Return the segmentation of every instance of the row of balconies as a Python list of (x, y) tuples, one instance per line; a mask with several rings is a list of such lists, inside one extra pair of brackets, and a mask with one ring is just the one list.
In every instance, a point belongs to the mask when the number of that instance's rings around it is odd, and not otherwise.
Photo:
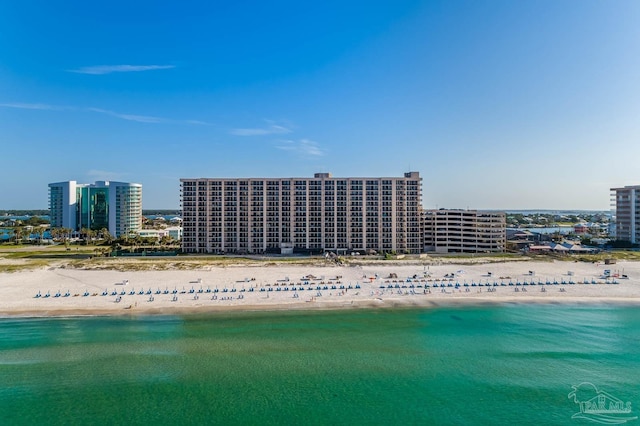
[[(183, 248), (187, 251), (194, 251), (198, 245), (221, 249), (224, 245), (227, 249), (242, 248), (246, 249), (251, 246), (259, 248), (266, 242), (262, 239), (250, 240), (243, 238), (232, 238), (224, 240), (218, 239), (213, 240), (197, 239), (183, 239)], [(334, 239), (324, 239), (324, 246), (329, 249), (342, 248), (346, 248), (363, 249), (362, 240)], [(294, 240), (295, 247), (306, 247), (307, 242), (311, 248), (322, 248), (323, 240), (302, 238), (298, 238)], [(367, 246), (378, 249), (389, 250), (393, 248), (392, 245), (393, 241), (382, 241), (382, 245), (374, 240), (373, 240), (368, 242)], [(405, 246), (404, 242), (397, 242), (399, 249), (406, 248), (410, 249), (412, 253), (418, 253), (420, 250), (420, 244), (411, 242)], [(266, 244), (274, 248), (279, 246), (279, 242), (292, 240), (267, 239)]]
[[(348, 188), (344, 186), (329, 186), (324, 188), (312, 188), (298, 187), (294, 188), (293, 192), (298, 195), (304, 195), (308, 194), (316, 196), (340, 194), (347, 195), (345, 194), (360, 195), (368, 194), (375, 195), (384, 195), (391, 196), (394, 192), (392, 189), (383, 187), (382, 190), (376, 188), (364, 190), (361, 186), (357, 186)], [(252, 191), (251, 196), (260, 196), (265, 194), (272, 195), (276, 195), (283, 192), (291, 192), (290, 188), (283, 188), (282, 190)], [(399, 187), (395, 192), (401, 194), (417, 195), (421, 193), (420, 190), (413, 188)], [(231, 195), (239, 193), (248, 197), (249, 193), (247, 190), (232, 188), (226, 190), (225, 193)], [(183, 194), (192, 194), (192, 191), (183, 191)], [(201, 195), (206, 195), (206, 191), (200, 191)], [(209, 193), (219, 193), (219, 191), (209, 191)]]
[[(491, 233), (498, 234), (504, 231), (502, 224), (495, 224), (491, 226), (472, 226), (468, 225), (455, 227), (448, 226), (437, 226), (436, 229), (441, 232), (463, 232), (467, 231)], [(248, 221), (250, 217), (254, 222), (256, 219), (261, 220), (265, 216), (262, 211), (255, 211), (250, 215), (248, 211), (243, 211), (237, 212), (236, 209), (225, 211), (225, 220), (233, 221), (240, 220)], [(309, 217), (319, 219), (323, 217), (328, 221), (336, 217), (341, 218), (346, 217), (346, 208), (339, 208), (336, 213), (330, 210), (325, 211), (323, 216), (321, 212), (308, 212), (304, 210), (299, 211), (297, 216), (302, 217)], [(222, 220), (221, 216), (222, 214), (220, 209), (215, 209), (207, 215), (206, 209), (199, 208), (200, 217), (212, 220)], [(398, 223), (406, 222), (418, 224), (420, 220), (416, 217), (408, 216), (405, 218), (402, 211), (396, 214)], [(271, 218), (277, 218), (281, 216), (285, 218), (289, 216), (287, 211), (281, 213), (275, 209), (271, 209), (266, 215), (268, 221)], [(196, 209), (185, 207), (182, 212), (186, 222), (195, 217)], [(349, 215), (362, 221), (361, 207), (354, 207), (350, 210)], [(378, 218), (378, 212), (374, 211), (368, 211), (366, 218)], [(389, 221), (392, 219), (386, 215), (388, 213), (382, 212), (382, 221)], [(424, 227), (432, 227), (434, 224), (425, 224)], [(137, 214), (132, 214), (131, 217), (136, 217)]]

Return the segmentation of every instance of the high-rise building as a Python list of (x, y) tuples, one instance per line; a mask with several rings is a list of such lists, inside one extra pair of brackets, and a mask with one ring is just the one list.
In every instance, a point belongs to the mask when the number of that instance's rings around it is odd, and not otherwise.
[(640, 184), (633, 186), (627, 186), (619, 188), (611, 188), (611, 198), (612, 204), (615, 208), (615, 235), (618, 240), (628, 241), (633, 244), (640, 242)]
[(99, 230), (104, 228), (108, 229), (109, 233), (117, 237), (131, 233), (136, 233), (142, 229), (142, 184), (108, 181), (99, 181), (92, 184), (79, 184), (75, 181), (49, 183), (49, 199), (51, 226), (68, 228), (78, 231), (84, 228)]
[(334, 178), (328, 173), (316, 173), (313, 178), (247, 178), (231, 179), (217, 178), (181, 179), (181, 195), (183, 226), (182, 251), (193, 253), (252, 253), (288, 251), (345, 253), (350, 252), (396, 252), (419, 253), (422, 248), (420, 233), (420, 214), (422, 182), (418, 172), (410, 172), (401, 177), (360, 177)]
[(449, 253), (473, 253), (504, 252), (506, 247), (506, 215), (502, 212), (486, 212), (474, 210), (442, 209), (438, 210), (423, 210), (423, 222), (424, 248), (426, 252)]

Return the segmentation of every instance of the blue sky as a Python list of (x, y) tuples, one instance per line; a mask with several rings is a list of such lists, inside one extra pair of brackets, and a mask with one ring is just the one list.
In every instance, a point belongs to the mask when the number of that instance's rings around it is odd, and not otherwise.
[(294, 177), (329, 171), (335, 176), (400, 176), (408, 170), (420, 171), (423, 181), (423, 205), (428, 208), (528, 209), (609, 209), (609, 188), (640, 183), (640, 1), (400, 1), (139, 2), (33, 1), (0, 2), (0, 209), (47, 208), (47, 182), (117, 180), (142, 183), (144, 209), (178, 208), (180, 177)]

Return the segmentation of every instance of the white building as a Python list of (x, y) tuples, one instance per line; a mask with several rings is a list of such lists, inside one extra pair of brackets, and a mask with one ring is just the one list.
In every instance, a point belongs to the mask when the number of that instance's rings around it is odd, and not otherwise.
[(615, 235), (616, 239), (630, 242), (633, 244), (640, 242), (640, 184), (633, 186), (627, 186), (619, 188), (611, 188), (611, 196), (612, 206), (615, 207)]
[(254, 253), (287, 251), (318, 252), (329, 251), (338, 253), (374, 251), (419, 253), (422, 249), (420, 234), (420, 214), (422, 182), (418, 172), (410, 172), (401, 177), (362, 177), (334, 178), (328, 173), (316, 173), (313, 178), (251, 178), (229, 179), (219, 178), (181, 179), (181, 194), (183, 229), (182, 250), (191, 253)]
[(171, 227), (168, 227), (164, 229), (168, 232), (168, 236), (172, 238), (173, 240), (178, 241), (182, 239), (182, 227), (180, 226), (175, 226)]
[(163, 229), (143, 229), (138, 232), (139, 236), (145, 238), (155, 238), (159, 241), (164, 237), (169, 237), (176, 241), (180, 240), (182, 236), (182, 227), (168, 227)]
[(66, 181), (68, 182), (49, 183), (49, 200), (50, 220), (52, 228), (68, 228), (76, 230), (77, 216), (78, 216), (77, 209), (77, 193), (76, 189), (78, 185), (76, 181)]
[(99, 230), (105, 228), (116, 238), (142, 229), (142, 184), (108, 181), (99, 181), (92, 184), (79, 184), (75, 181), (49, 183), (49, 201), (51, 224), (52, 228), (63, 227), (78, 231), (84, 228)]

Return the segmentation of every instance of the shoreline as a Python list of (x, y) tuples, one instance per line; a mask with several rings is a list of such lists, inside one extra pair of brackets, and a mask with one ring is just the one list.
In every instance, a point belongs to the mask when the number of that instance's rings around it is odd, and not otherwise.
[(264, 267), (212, 267), (204, 270), (121, 271), (113, 270), (80, 270), (51, 267), (20, 272), (0, 273), (0, 318), (41, 318), (83, 316), (147, 316), (204, 314), (231, 312), (325, 311), (352, 309), (428, 309), (440, 307), (462, 307), (496, 305), (572, 304), (577, 305), (640, 305), (640, 262), (625, 261), (610, 265), (562, 261), (546, 262), (525, 261), (508, 263), (422, 265), (397, 263), (381, 265), (335, 266), (312, 266), (277, 264)]
[(566, 298), (558, 300), (553, 300), (541, 298), (530, 298), (517, 300), (499, 299), (461, 299), (453, 301), (431, 300), (424, 304), (411, 303), (407, 304), (397, 303), (378, 305), (371, 303), (361, 303), (350, 305), (329, 303), (321, 305), (271, 305), (267, 307), (258, 305), (202, 307), (188, 307), (167, 309), (157, 308), (149, 308), (126, 311), (122, 309), (106, 309), (100, 310), (78, 309), (66, 309), (47, 311), (0, 311), (0, 319), (11, 319), (22, 318), (26, 319), (69, 318), (139, 317), (170, 316), (193, 316), (209, 314), (240, 313), (254, 313), (301, 312), (335, 312), (351, 310), (421, 309), (456, 308), (496, 306), (525, 306), (548, 305), (577, 306), (640, 306), (640, 298), (627, 299), (617, 298)]

